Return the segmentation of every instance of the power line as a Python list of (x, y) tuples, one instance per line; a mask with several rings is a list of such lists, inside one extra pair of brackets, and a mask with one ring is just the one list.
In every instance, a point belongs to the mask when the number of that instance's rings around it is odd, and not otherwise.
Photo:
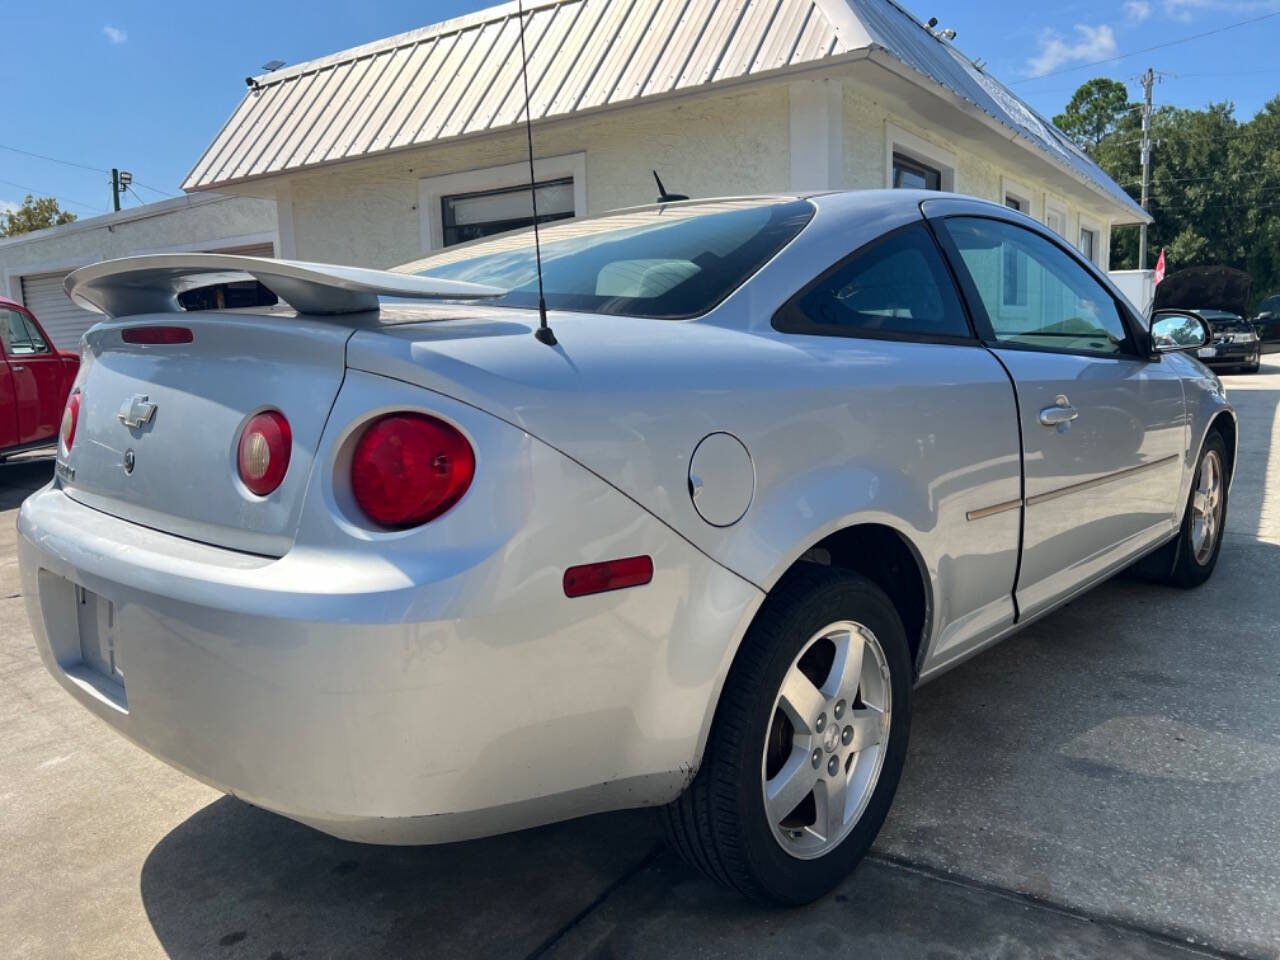
[(1103, 58), (1047, 72), (1038, 76), (1012, 81), (1009, 85), (1024, 83), (1103, 64), (1115, 62), (1135, 56), (1204, 38), (1243, 26), (1259, 22), (1280, 15), (1280, 10), (1226, 25), (1217, 28), (1111, 57)]
[[(37, 159), (100, 174), (110, 175), (110, 169), (98, 168), (2, 144), (0, 144), (0, 149)], [(166, 197), (178, 196), (177, 194), (159, 189), (140, 182), (133, 181), (139, 186)]]
[(109, 170), (94, 167), (41, 154), (7, 145), (0, 144), (0, 149), (38, 159), (84, 170), (97, 173), (109, 174)]
[[(0, 180), (0, 183), (21, 190), (33, 196), (52, 196), (49, 192), (45, 191), (25, 185), (5, 180)], [(78, 206), (94, 212), (103, 213), (107, 212), (104, 208), (72, 199), (63, 197), (59, 202), (74, 206)]]

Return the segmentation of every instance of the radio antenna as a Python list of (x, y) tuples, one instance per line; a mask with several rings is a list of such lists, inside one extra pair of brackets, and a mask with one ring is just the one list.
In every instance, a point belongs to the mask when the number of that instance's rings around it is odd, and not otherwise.
[(532, 207), (538, 289), (539, 326), (534, 333), (536, 339), (542, 343), (552, 346), (557, 345), (557, 340), (547, 321), (547, 313), (544, 293), (538, 216), (537, 207), (530, 103), (527, 70), (527, 55), (525, 45), (525, 23), (523, 13), (522, 0), (518, 0), (519, 33), (522, 62), (521, 66), (525, 103), (525, 115), (528, 155), (530, 191)]

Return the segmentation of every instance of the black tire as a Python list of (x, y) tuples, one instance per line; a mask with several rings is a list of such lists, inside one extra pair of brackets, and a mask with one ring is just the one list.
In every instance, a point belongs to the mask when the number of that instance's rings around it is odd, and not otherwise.
[[(1196, 587), (1208, 580), (1216, 565), (1221, 547), (1227, 514), (1230, 476), (1224, 441), (1219, 433), (1215, 431), (1209, 433), (1202, 448), (1184, 512), (1183, 522), (1174, 544), (1175, 554), (1171, 569), (1165, 579), (1171, 584), (1184, 588)], [(1193, 506), (1206, 460), (1212, 452), (1221, 466), (1221, 503), (1214, 542), (1207, 557), (1197, 558), (1193, 537), (1194, 515)]]
[[(900, 778), (908, 743), (913, 677), (909, 645), (899, 615), (884, 592), (864, 576), (807, 563), (786, 576), (771, 593), (747, 633), (724, 686), (699, 771), (682, 796), (661, 811), (667, 841), (684, 859), (715, 881), (764, 902), (794, 906), (809, 902), (832, 890), (865, 855), (884, 822)], [(846, 619), (861, 624), (873, 633), (884, 655), (892, 706), (879, 774), (862, 813), (842, 841), (815, 859), (799, 859), (786, 851), (766, 816), (761, 763), (783, 680), (811, 637), (827, 625)]]

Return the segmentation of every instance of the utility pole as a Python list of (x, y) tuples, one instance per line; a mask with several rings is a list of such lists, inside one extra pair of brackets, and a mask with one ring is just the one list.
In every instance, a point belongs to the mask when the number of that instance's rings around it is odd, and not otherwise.
[[(1142, 167), (1141, 204), (1144, 211), (1148, 209), (1149, 201), (1151, 136), (1152, 92), (1155, 76), (1154, 71), (1150, 68), (1140, 77), (1144, 90), (1144, 102), (1142, 112), (1141, 165)], [(1145, 270), (1147, 261), (1147, 225), (1145, 221), (1140, 225), (1139, 257), (1138, 270)]]
[[(112, 181), (113, 209), (117, 212), (121, 209), (120, 202), (120, 177), (118, 168), (112, 168)], [(1144, 240), (1145, 238), (1145, 226), (1144, 229)], [(1145, 197), (1145, 187), (1144, 189), (1144, 199)]]

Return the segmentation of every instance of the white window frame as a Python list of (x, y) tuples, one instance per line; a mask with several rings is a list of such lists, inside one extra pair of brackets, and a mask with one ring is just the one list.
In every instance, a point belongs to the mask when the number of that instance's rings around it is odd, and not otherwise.
[[(529, 184), (529, 166), (527, 160), (515, 163), (424, 178), (418, 182), (418, 201), (422, 252), (426, 254), (444, 248), (441, 203), (445, 196), (505, 189)], [(534, 180), (539, 182), (573, 178), (574, 217), (583, 217), (587, 212), (586, 175), (586, 153), (578, 153), (534, 159)]]
[(1021, 207), (1020, 212), (1029, 217), (1033, 216), (1033, 192), (1022, 183), (1006, 176), (1002, 176), (1001, 181), (1002, 194), (999, 201), (1007, 206), (1006, 199), (1011, 198), (1017, 200)]
[(1056, 195), (1046, 192), (1044, 196), (1044, 212), (1043, 221), (1047, 228), (1050, 214), (1055, 214), (1061, 219), (1062, 231), (1055, 231), (1064, 240), (1068, 238), (1070, 226), (1069, 206), (1066, 201)]
[(1081, 243), (1083, 231), (1090, 231), (1094, 236), (1094, 251), (1092, 257), (1085, 257), (1097, 266), (1101, 267), (1105, 259), (1101, 256), (1104, 233), (1101, 223), (1081, 214), (1078, 220), (1078, 227), (1075, 246), (1079, 252), (1084, 253)]
[[(1033, 217), (1032, 191), (1025, 185), (1010, 177), (1001, 175), (1001, 194), (999, 202), (1007, 208), (1007, 199), (1012, 198), (1020, 204), (1019, 212), (1028, 217)], [(999, 293), (1002, 311), (1008, 316), (1028, 316), (1032, 299), (1031, 278), (1028, 272), (1024, 270), (1023, 284), (1024, 302), (1020, 304), (1008, 303), (1005, 298), (1005, 265), (1002, 261), (1000, 265), (1000, 286)]]
[(915, 135), (886, 121), (885, 128), (885, 171), (884, 178), (886, 188), (893, 188), (893, 157), (895, 153), (901, 154), (917, 162), (938, 170), (941, 175), (940, 191), (951, 192), (955, 191), (955, 173), (957, 166), (957, 154)]

